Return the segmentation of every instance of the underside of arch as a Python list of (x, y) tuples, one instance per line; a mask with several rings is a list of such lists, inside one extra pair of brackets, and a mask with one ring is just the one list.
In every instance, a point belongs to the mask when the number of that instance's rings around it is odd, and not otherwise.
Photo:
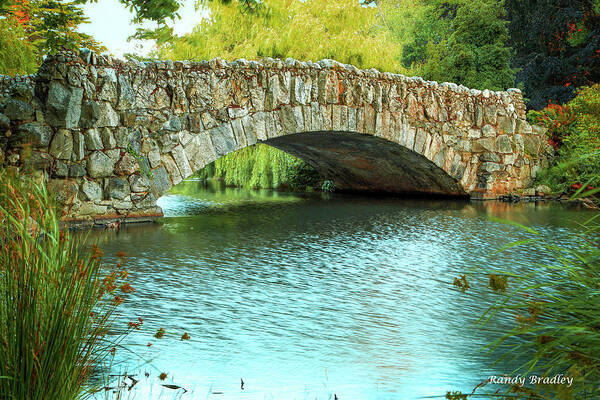
[(457, 196), (467, 195), (459, 183), (435, 164), (423, 156), (403, 146), (372, 135), (342, 132), (320, 132), (301, 133), (283, 136), (267, 140), (263, 143), (270, 145), (302, 159), (314, 168), (326, 179), (333, 180), (339, 190), (359, 191), (412, 194), (427, 194)]

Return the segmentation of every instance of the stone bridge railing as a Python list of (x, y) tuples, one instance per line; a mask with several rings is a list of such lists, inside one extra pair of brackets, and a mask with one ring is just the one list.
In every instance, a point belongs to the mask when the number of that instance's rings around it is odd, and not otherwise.
[(329, 60), (312, 63), (266, 59), (259, 62), (240, 60), (231, 63), (216, 59), (196, 63), (163, 61), (147, 63), (127, 62), (83, 51), (78, 54), (66, 52), (47, 57), (37, 75), (25, 77), (0, 77), (0, 158), (10, 166), (38, 171), (48, 179), (49, 186), (65, 206), (66, 220), (137, 219), (162, 215), (155, 200), (194, 171), (228, 153), (261, 141), (302, 157), (342, 189), (463, 195), (481, 198), (491, 198), (527, 187), (536, 171), (546, 161), (547, 146), (543, 130), (526, 123), (524, 103), (519, 89), (500, 92), (474, 90), (448, 83), (441, 84), (373, 70), (361, 70)]

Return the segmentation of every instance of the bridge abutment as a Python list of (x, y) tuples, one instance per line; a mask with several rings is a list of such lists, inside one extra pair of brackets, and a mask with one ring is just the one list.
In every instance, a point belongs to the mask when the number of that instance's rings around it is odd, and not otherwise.
[(528, 187), (536, 170), (546, 163), (548, 150), (543, 128), (528, 125), (522, 95), (516, 88), (505, 92), (478, 91), (447, 83), (441, 84), (373, 70), (364, 71), (326, 59), (317, 63), (266, 59), (259, 62), (240, 60), (231, 63), (216, 59), (197, 63), (164, 61), (147, 63), (127, 62), (83, 51), (79, 53), (65, 52), (48, 57), (36, 75), (25, 77), (0, 77), (0, 156), (9, 166), (42, 174), (64, 208), (64, 219), (89, 222), (114, 219), (141, 220), (163, 215), (155, 201), (180, 181), (219, 157), (261, 141), (303, 158), (342, 189), (399, 193), (423, 193), (492, 198)]

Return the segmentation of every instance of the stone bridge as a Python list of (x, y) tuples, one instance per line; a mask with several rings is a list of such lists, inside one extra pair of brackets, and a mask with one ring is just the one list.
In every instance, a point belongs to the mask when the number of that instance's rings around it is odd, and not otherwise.
[(162, 215), (155, 201), (172, 187), (207, 164), (229, 153), (261, 141), (305, 160), (340, 189), (351, 190), (492, 198), (527, 187), (545, 157), (546, 147), (543, 129), (527, 124), (522, 96), (517, 88), (502, 92), (472, 90), (450, 83), (437, 83), (374, 70), (362, 70), (327, 59), (316, 63), (291, 60), (233, 61), (214, 60), (198, 62), (126, 62), (83, 50), (78, 54), (66, 51), (46, 58), (37, 75), (22, 77), (0, 76), (0, 156), (9, 167), (35, 171), (48, 179), (50, 189), (64, 206), (65, 220), (142, 219)]

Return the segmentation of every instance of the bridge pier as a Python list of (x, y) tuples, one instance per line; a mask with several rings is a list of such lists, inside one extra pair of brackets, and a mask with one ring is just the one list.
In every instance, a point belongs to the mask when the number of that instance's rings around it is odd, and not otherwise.
[(0, 77), (0, 158), (11, 167), (36, 171), (46, 177), (50, 189), (63, 205), (66, 221), (139, 220), (163, 215), (155, 201), (180, 181), (219, 157), (260, 141), (301, 157), (343, 189), (397, 193), (416, 193), (493, 198), (528, 187), (536, 171), (547, 163), (548, 148), (543, 127), (528, 125), (522, 95), (517, 89), (499, 92), (473, 90), (453, 84), (432, 82), (373, 70), (365, 71), (327, 59), (317, 63), (266, 59), (259, 62), (240, 60), (231, 63), (216, 59), (196, 63), (163, 61), (150, 63), (126, 62), (83, 50), (78, 54), (68, 51), (47, 57), (36, 75), (24, 77)]

